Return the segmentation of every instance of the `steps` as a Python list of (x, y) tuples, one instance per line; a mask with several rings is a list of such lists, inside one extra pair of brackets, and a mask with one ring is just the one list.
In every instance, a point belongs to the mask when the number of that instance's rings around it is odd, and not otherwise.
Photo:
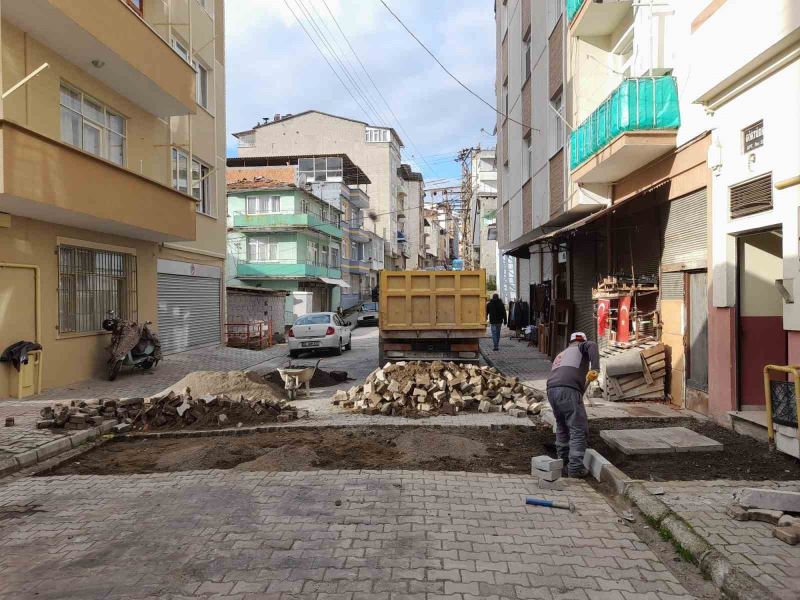
[[(768, 442), (767, 418), (765, 411), (728, 411), (731, 420), (731, 424), (734, 431), (761, 441)], [(797, 428), (781, 425), (775, 425), (775, 443), (778, 450), (800, 459), (800, 442)]]

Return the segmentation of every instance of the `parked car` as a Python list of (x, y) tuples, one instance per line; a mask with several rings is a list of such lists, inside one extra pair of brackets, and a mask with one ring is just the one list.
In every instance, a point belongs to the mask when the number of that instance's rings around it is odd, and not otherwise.
[(377, 325), (379, 321), (379, 308), (377, 302), (367, 302), (362, 304), (357, 313), (357, 324), (360, 326), (373, 325)]
[(287, 336), (289, 349), (289, 357), (296, 358), (302, 352), (320, 350), (332, 350), (336, 355), (340, 355), (343, 351), (351, 349), (351, 328), (334, 312), (321, 312), (319, 313), (311, 313), (298, 317), (288, 332)]

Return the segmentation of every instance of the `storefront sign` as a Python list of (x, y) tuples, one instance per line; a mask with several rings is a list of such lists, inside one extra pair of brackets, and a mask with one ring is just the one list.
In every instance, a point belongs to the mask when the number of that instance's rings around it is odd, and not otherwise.
[(751, 151), (759, 147), (763, 146), (763, 119), (742, 130), (743, 152), (746, 153)]

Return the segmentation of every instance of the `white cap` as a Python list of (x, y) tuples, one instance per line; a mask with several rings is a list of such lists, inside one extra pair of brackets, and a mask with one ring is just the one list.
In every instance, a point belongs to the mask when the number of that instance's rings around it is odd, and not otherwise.
[(581, 332), (575, 332), (571, 334), (570, 339), (569, 341), (572, 342), (576, 340), (579, 337), (583, 338), (583, 340), (587, 340), (588, 339), (585, 333)]

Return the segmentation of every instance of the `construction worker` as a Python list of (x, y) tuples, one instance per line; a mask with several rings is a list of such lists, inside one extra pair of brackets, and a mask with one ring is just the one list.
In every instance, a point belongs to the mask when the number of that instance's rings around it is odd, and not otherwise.
[(583, 401), (583, 395), (589, 383), (597, 379), (599, 367), (599, 353), (597, 344), (588, 340), (584, 332), (575, 332), (571, 334), (568, 347), (555, 357), (547, 383), (547, 394), (556, 422), (556, 446), (558, 455), (564, 462), (564, 476), (583, 478), (589, 473), (583, 464), (588, 434), (588, 420)]
[(507, 317), (505, 305), (496, 292), (486, 306), (487, 317), (489, 321), (490, 325), (494, 351), (498, 351), (502, 325), (507, 324)]

